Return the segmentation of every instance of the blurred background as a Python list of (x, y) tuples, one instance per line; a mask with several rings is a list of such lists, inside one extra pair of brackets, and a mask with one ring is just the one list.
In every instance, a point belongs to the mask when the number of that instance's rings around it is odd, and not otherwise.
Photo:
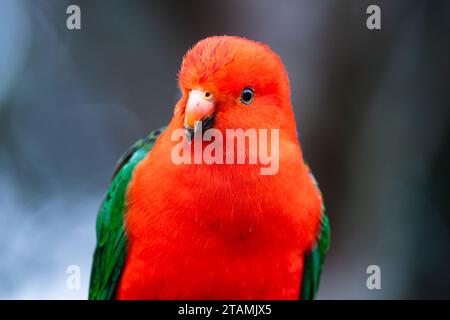
[[(66, 1), (0, 0), (0, 299), (85, 299), (87, 295), (92, 253), (95, 245), (95, 217), (118, 158), (136, 140), (152, 130), (168, 123), (179, 94), (176, 75), (185, 50), (208, 35), (238, 35), (269, 44), (282, 58), (290, 76), (293, 103), (305, 157), (312, 168), (323, 192), (332, 227), (332, 244), (322, 277), (319, 299), (450, 298), (450, 221), (449, 190), (450, 134), (449, 41), (450, 1), (364, 1), (359, 0), (293, 1), (199, 1), (195, 2), (86, 0)], [(381, 7), (381, 30), (370, 31), (366, 27), (366, 7), (374, 3)], [(81, 30), (69, 31), (66, 26), (66, 8), (71, 3), (81, 7)], [(368, 290), (366, 268), (373, 263), (381, 267), (381, 290)], [(81, 266), (81, 290), (69, 290), (66, 285), (68, 265)]]

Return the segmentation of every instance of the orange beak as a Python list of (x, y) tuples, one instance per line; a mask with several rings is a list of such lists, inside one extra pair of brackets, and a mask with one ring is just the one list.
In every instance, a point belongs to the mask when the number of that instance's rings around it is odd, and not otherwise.
[(188, 137), (189, 142), (192, 138), (192, 136), (202, 128), (204, 130), (207, 126), (211, 125), (214, 115), (215, 109), (214, 98), (212, 93), (206, 91), (198, 90), (191, 90), (187, 103), (185, 111), (184, 128)]

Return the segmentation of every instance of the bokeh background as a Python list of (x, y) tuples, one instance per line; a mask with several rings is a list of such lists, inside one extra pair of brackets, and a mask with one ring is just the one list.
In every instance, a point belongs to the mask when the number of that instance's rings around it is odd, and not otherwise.
[[(209, 35), (234, 34), (267, 43), (282, 57), (290, 76), (293, 103), (305, 156), (316, 176), (324, 195), (332, 226), (332, 246), (323, 271), (319, 299), (349, 299), (450, 298), (450, 225), (449, 190), (450, 132), (449, 117), (450, 105), (449, 41), (450, 1), (364, 1), (359, 0), (293, 1), (238, 0), (224, 1), (96, 1), (0, 0), (0, 299), (86, 299), (95, 235), (96, 213), (118, 158), (134, 141), (169, 121), (174, 104), (179, 96), (176, 75), (184, 52), (197, 41)], [(381, 6), (382, 31), (371, 31), (366, 28), (366, 8), (370, 3)], [(69, 4), (80, 5), (82, 13), (82, 30), (70, 31), (66, 28), (66, 9)], [(381, 266), (381, 290), (368, 290), (366, 286), (366, 267), (373, 264)], [(68, 265), (80, 265), (82, 281), (81, 290), (69, 290), (66, 285)]]

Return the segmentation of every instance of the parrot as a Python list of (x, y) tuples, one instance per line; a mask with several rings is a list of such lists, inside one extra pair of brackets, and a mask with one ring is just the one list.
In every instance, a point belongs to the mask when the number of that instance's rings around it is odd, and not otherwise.
[[(95, 300), (280, 300), (316, 299), (319, 282), (330, 241), (330, 227), (321, 192), (316, 181), (303, 157), (290, 96), (290, 86), (287, 72), (279, 56), (266, 44), (241, 37), (224, 35), (208, 37), (199, 41), (184, 54), (178, 76), (178, 84), (181, 94), (173, 109), (173, 115), (168, 125), (152, 132), (134, 144), (120, 159), (97, 215), (96, 226), (96, 244), (91, 271), (88, 298)], [(180, 141), (174, 141), (173, 133), (182, 130), (185, 149), (193, 148), (196, 135), (214, 129), (221, 134), (232, 128), (246, 130), (251, 128), (279, 130), (278, 150), (272, 153), (278, 157), (279, 167), (277, 173), (264, 175), (259, 171), (263, 163), (197, 163), (181, 164), (173, 162), (173, 148)], [(236, 149), (225, 149), (225, 156)]]

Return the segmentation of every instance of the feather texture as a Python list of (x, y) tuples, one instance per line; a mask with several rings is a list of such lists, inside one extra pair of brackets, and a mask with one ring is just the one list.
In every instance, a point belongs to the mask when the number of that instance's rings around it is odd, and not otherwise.
[[(95, 254), (91, 280), (90, 299), (269, 299), (312, 299), (316, 295), (323, 262), (329, 243), (329, 224), (323, 209), (322, 196), (303, 158), (290, 99), (288, 77), (280, 58), (266, 45), (238, 37), (221, 36), (208, 38), (199, 42), (184, 57), (179, 77), (182, 96), (176, 105), (173, 117), (164, 133), (155, 142), (157, 133), (138, 143), (123, 158), (99, 213), (97, 224), (98, 243)], [(214, 129), (224, 133), (229, 129), (274, 129), (279, 131), (279, 149), (274, 151), (279, 162), (279, 170), (274, 175), (260, 175), (262, 163), (252, 164), (175, 164), (170, 157), (176, 142), (171, 139), (175, 130), (183, 130), (186, 106), (190, 92), (195, 89), (210, 92), (214, 97)], [(250, 105), (244, 105), (239, 101), (242, 89), (252, 87), (255, 96)], [(235, 145), (233, 157), (238, 153)]]
[(304, 300), (312, 300), (316, 298), (319, 286), (320, 277), (324, 263), (325, 257), (328, 251), (330, 242), (330, 228), (328, 218), (326, 214), (325, 207), (322, 207), (322, 215), (321, 226), (317, 244), (313, 248), (310, 252), (305, 253), (304, 258), (304, 268), (302, 278), (301, 293), (300, 297)]
[(98, 214), (96, 227), (97, 245), (94, 253), (94, 257), (91, 274), (89, 293), (89, 299), (112, 299), (115, 294), (125, 262), (127, 250), (127, 242), (124, 224), (124, 216), (126, 209), (126, 192), (136, 165), (146, 156), (153, 146), (156, 140), (164, 128), (154, 131), (144, 138), (135, 143), (121, 158), (114, 173), (111, 184), (103, 201)]

